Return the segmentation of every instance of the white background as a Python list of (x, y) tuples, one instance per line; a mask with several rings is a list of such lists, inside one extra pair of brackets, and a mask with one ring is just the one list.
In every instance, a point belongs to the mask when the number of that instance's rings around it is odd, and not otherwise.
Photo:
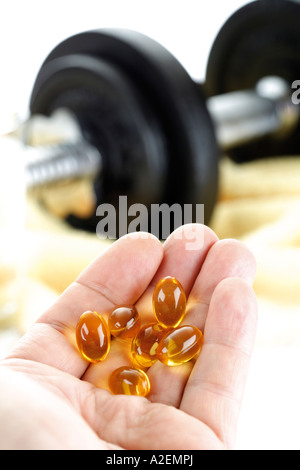
[(106, 27), (117, 27), (133, 29), (148, 35), (160, 42), (172, 52), (181, 62), (194, 78), (204, 79), (206, 62), (212, 42), (219, 28), (230, 15), (245, 2), (238, 0), (219, 1), (213, 0), (206, 2), (199, 0), (105, 0), (51, 0), (46, 1), (30, 0), (8, 0), (2, 3), (0, 14), (0, 114), (12, 112), (23, 114), (27, 111), (28, 101), (35, 78), (41, 63), (52, 49), (61, 41), (71, 35), (90, 29)]
[[(25, 117), (27, 112), (30, 93), (35, 77), (42, 62), (48, 54), (60, 41), (73, 34), (89, 29), (107, 27), (117, 27), (134, 29), (146, 34), (160, 42), (176, 56), (195, 79), (204, 80), (206, 61), (215, 35), (224, 22), (237, 8), (246, 3), (239, 0), (211, 0), (207, 2), (192, 0), (179, 1), (173, 0), (79, 0), (42, 1), (26, 0), (9, 0), (3, 2), (0, 14), (0, 134), (13, 112)], [(255, 350), (242, 412), (237, 444), (238, 448), (258, 448), (265, 449), (300, 448), (300, 439), (298, 433), (298, 415), (295, 409), (300, 397), (299, 366), (298, 359), (300, 351), (287, 348)]]

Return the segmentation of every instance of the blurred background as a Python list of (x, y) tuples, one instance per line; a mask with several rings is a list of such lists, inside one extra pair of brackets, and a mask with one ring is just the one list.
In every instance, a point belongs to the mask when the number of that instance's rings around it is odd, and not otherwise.
[[(300, 263), (299, 251), (300, 231), (300, 165), (297, 158), (275, 161), (263, 161), (246, 164), (241, 167), (230, 162), (224, 157), (220, 169), (220, 195), (211, 225), (220, 238), (237, 238), (243, 241), (253, 250), (258, 262), (258, 271), (255, 287), (259, 303), (260, 320), (256, 346), (242, 410), (237, 443), (237, 449), (300, 449), (300, 436), (298, 431), (300, 382), (298, 368), (300, 356)], [(213, 41), (219, 29), (232, 13), (247, 2), (235, 0), (202, 2), (194, 0), (180, 1), (172, 0), (136, 0), (84, 1), (53, 0), (48, 3), (31, 0), (11, 0), (2, 5), (0, 20), (0, 51), (1, 63), (0, 86), (0, 136), (8, 132), (27, 117), (30, 93), (38, 71), (44, 59), (53, 48), (64, 39), (79, 32), (95, 28), (118, 27), (137, 30), (155, 39), (175, 55), (195, 80), (204, 81), (206, 63)], [(0, 357), (3, 357), (39, 314), (46, 309), (79, 273), (108, 243), (98, 241), (96, 235), (76, 231), (42, 210), (34, 201), (26, 199), (18, 143), (0, 139)]]
[(203, 7), (198, 0), (189, 0), (186, 5), (181, 1), (166, 0), (162, 2), (158, 0), (148, 1), (128, 0), (111, 0), (107, 3), (103, 0), (87, 0), (83, 5), (80, 1), (56, 0), (46, 5), (34, 0), (23, 1), (13, 0), (3, 6), (0, 22), (1, 54), (2, 63), (1, 70), (1, 115), (10, 111), (26, 114), (30, 93), (38, 71), (43, 61), (51, 50), (64, 39), (79, 32), (91, 29), (107, 27), (128, 28), (144, 33), (161, 43), (177, 57), (195, 79), (204, 80), (206, 62), (212, 43), (217, 31), (224, 22), (243, 2), (236, 0), (221, 2), (213, 0)]

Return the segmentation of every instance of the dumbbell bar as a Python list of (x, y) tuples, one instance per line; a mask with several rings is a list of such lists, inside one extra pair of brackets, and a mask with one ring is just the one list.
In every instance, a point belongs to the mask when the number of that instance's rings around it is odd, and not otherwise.
[[(28, 165), (29, 187), (67, 178), (88, 176), (94, 178), (97, 203), (105, 202), (117, 204), (118, 195), (127, 193), (130, 203), (139, 202), (148, 206), (152, 203), (205, 204), (206, 223), (210, 217), (216, 200), (218, 181), (218, 165), (220, 149), (225, 150), (248, 147), (251, 140), (256, 142), (262, 135), (270, 137), (275, 143), (288, 141), (299, 121), (299, 110), (291, 101), (289, 82), (290, 73), (283, 74), (281, 68), (272, 67), (254, 72), (254, 65), (248, 62), (249, 72), (256, 79), (249, 90), (227, 93), (206, 99), (201, 91), (174, 57), (156, 42), (138, 33), (121, 30), (104, 30), (83, 33), (68, 39), (55, 48), (43, 64), (33, 89), (30, 106), (32, 115), (39, 114), (50, 116), (59, 109), (66, 109), (81, 127), (82, 141), (71, 146), (47, 149), (48, 155)], [(290, 24), (299, 14), (300, 7), (293, 2), (281, 0), (260, 1), (248, 5), (236, 13), (223, 27), (214, 44), (208, 64), (208, 77), (205, 86), (211, 85), (212, 69), (220, 76), (218, 59), (220, 46), (224, 49), (223, 32), (233, 31), (230, 25), (236, 25), (240, 36), (245, 36), (245, 25), (253, 25), (248, 37), (271, 23), (274, 27), (284, 20), (286, 32), (291, 30)], [(79, 222), (85, 228), (95, 229), (95, 217)], [(33, 173), (48, 175), (44, 178), (32, 178)], [(267, 49), (273, 44), (275, 35), (271, 35)], [(258, 56), (264, 47), (256, 44)], [(231, 57), (227, 54), (227, 59), (233, 69)], [(275, 44), (283, 38), (275, 36)], [(71, 218), (71, 222), (77, 224), (76, 218)], [(233, 49), (234, 42), (228, 41)]]
[[(206, 104), (215, 126), (219, 148), (225, 152), (242, 144), (246, 144), (263, 136), (270, 135), (283, 137), (291, 132), (297, 124), (299, 119), (299, 108), (293, 105), (291, 98), (290, 86), (278, 77), (267, 77), (259, 82), (255, 90), (236, 92), (229, 93), (208, 99)], [(73, 143), (45, 146), (31, 150), (32, 158), (27, 157), (26, 176), (26, 185), (28, 189), (37, 188), (64, 180), (83, 178), (96, 178), (102, 167), (102, 159), (101, 154), (95, 146), (88, 143), (82, 136), (80, 140)], [(28, 132), (30, 134), (30, 127), (27, 122)], [(67, 119), (73, 119), (71, 115)]]
[[(300, 67), (300, 36), (299, 32), (300, 12), (300, 1), (280, 0), (259, 0), (248, 4), (233, 14), (220, 30), (211, 49), (207, 65), (205, 84), (205, 95), (210, 97), (235, 91), (255, 88), (258, 82), (265, 77), (272, 76), (279, 77), (284, 80), (289, 88), (295, 80), (299, 79)], [(264, 138), (254, 140), (245, 145), (238, 145), (230, 150), (230, 157), (239, 162), (248, 161), (252, 159), (300, 154), (299, 136), (300, 132), (300, 122), (295, 127), (291, 126), (290, 133), (265, 136)]]

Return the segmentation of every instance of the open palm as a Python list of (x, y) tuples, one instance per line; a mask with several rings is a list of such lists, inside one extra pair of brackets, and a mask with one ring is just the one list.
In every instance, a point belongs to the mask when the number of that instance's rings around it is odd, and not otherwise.
[[(43, 314), (16, 346), (7, 358), (0, 362), (0, 447), (18, 449), (216, 449), (233, 448), (237, 422), (256, 331), (257, 309), (256, 300), (251, 286), (255, 273), (255, 261), (248, 249), (239, 242), (231, 240), (220, 241), (210, 229), (201, 225), (191, 225), (179, 229), (162, 245), (155, 237), (141, 238), (125, 237), (114, 243), (92, 263), (86, 269), (47, 312)], [(152, 390), (147, 398), (112, 394), (108, 390), (108, 378), (111, 372), (122, 365), (130, 364), (130, 346), (113, 339), (109, 355), (102, 364), (89, 364), (79, 355), (74, 342), (75, 327), (80, 316), (85, 310), (95, 310), (105, 316), (118, 305), (136, 304), (144, 323), (154, 320), (151, 301), (154, 288), (158, 280), (167, 275), (174, 276), (181, 282), (188, 296), (187, 313), (182, 324), (193, 324), (204, 331), (204, 345), (197, 360), (175, 367), (168, 367), (157, 361), (148, 371)], [(193, 237), (202, 237), (203, 243), (196, 251), (186, 249)]]

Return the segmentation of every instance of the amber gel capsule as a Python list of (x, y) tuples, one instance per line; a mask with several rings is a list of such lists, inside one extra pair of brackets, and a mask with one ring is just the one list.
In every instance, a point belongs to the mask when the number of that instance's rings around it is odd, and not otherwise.
[(84, 358), (91, 362), (96, 363), (104, 360), (108, 353), (110, 348), (110, 335), (108, 327), (103, 317), (96, 312), (92, 311), (88, 311), (83, 313), (78, 322), (76, 329), (76, 338), (78, 349)]
[(166, 365), (171, 366), (179, 365), (188, 361), (194, 357), (201, 349), (203, 344), (203, 336), (201, 331), (194, 326), (185, 325), (171, 330), (163, 336), (157, 348), (157, 358)]
[(163, 326), (167, 328), (170, 327), (175, 327), (180, 324), (185, 314), (186, 304), (186, 296), (184, 290), (179, 281), (172, 277), (168, 276), (159, 281), (155, 288), (153, 296), (153, 309), (158, 322)]
[(163, 328), (160, 324), (156, 323), (152, 323), (143, 326), (133, 340), (131, 349), (132, 357), (137, 364), (147, 368), (153, 365), (157, 360), (156, 351), (159, 343), (162, 338), (166, 333), (166, 329)]
[(110, 313), (108, 320), (108, 324), (110, 332), (113, 336), (122, 339), (132, 339), (137, 333), (139, 329), (140, 325), (140, 318), (137, 310), (135, 306), (126, 306), (122, 307), (117, 307), (114, 311)]
[(116, 394), (120, 394), (142, 396), (147, 396), (150, 391), (150, 382), (148, 376), (142, 370), (127, 366), (125, 366), (117, 369), (112, 373), (109, 379), (109, 387), (112, 393)]

